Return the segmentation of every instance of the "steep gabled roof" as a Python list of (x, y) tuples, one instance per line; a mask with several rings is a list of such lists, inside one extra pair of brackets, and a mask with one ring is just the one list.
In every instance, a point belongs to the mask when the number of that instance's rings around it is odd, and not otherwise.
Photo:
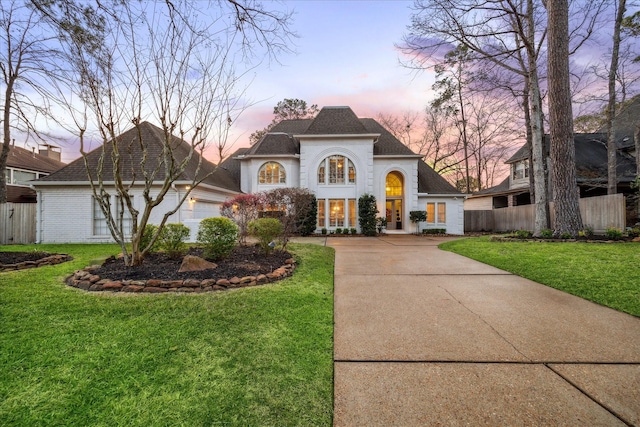
[(380, 134), (380, 135), (377, 141), (374, 145), (374, 155), (415, 155), (414, 152), (401, 142), (379, 123), (375, 120), (370, 118), (365, 118), (360, 120), (368, 133)]
[(440, 175), (436, 172), (422, 160), (418, 160), (418, 193), (439, 194), (462, 194), (453, 186)]
[(259, 141), (248, 149), (244, 154), (247, 155), (294, 155), (300, 153), (299, 143), (292, 135), (287, 133), (270, 131)]
[(239, 185), (241, 178), (241, 164), (237, 157), (244, 154), (249, 148), (244, 147), (238, 149), (232, 154), (225, 159), (219, 166), (219, 168), (225, 170), (228, 175)]
[[(131, 128), (111, 141), (87, 154), (87, 160), (92, 176), (97, 177), (97, 172), (100, 167), (100, 159), (104, 151), (106, 157), (102, 167), (102, 180), (107, 181), (113, 181), (114, 177), (113, 165), (110, 158), (114, 142), (121, 155), (121, 162), (120, 175), (124, 180), (129, 181), (135, 178), (139, 182), (143, 182), (142, 166), (150, 174), (155, 173), (154, 181), (161, 181), (165, 179), (166, 171), (161, 162), (165, 138), (164, 131), (148, 122), (143, 122), (137, 127)], [(198, 159), (202, 157), (195, 152), (183, 172), (178, 176), (178, 181), (190, 181), (194, 178), (200, 178), (213, 171), (215, 171), (202, 182), (204, 183), (234, 191), (239, 191), (239, 185), (226, 170), (216, 169), (215, 165), (203, 158), (198, 171)], [(84, 164), (84, 159), (81, 157), (65, 167), (50, 175), (39, 180), (46, 182), (80, 182), (87, 181), (87, 171)], [(190, 149), (189, 143), (169, 134), (169, 144), (177, 160), (184, 159), (188, 156)], [(146, 161), (143, 165), (144, 155), (142, 145), (147, 149)]]
[(328, 135), (367, 134), (368, 132), (354, 112), (348, 107), (335, 106), (335, 107), (323, 107), (318, 114), (313, 120), (309, 126), (303, 133), (305, 135)]
[[(7, 166), (9, 167), (45, 173), (52, 173), (66, 165), (62, 162), (38, 153), (33, 152), (17, 146), (11, 146), (7, 160)], [(0, 151), (2, 150), (3, 144), (0, 142)]]

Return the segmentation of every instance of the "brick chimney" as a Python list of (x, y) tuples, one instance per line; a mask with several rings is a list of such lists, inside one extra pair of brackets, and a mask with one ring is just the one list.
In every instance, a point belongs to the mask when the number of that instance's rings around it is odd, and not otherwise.
[(39, 147), (39, 154), (58, 161), (61, 161), (61, 151), (60, 147), (48, 144), (41, 144)]

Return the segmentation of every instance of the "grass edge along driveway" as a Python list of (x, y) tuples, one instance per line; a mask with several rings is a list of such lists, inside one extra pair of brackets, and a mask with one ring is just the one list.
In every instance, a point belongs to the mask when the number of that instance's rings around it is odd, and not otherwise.
[(115, 245), (64, 245), (4, 246), (0, 250), (38, 250), (72, 254), (74, 261), (60, 265), (0, 274), (0, 417), (4, 426), (43, 425), (77, 426), (240, 425), (280, 426), (289, 425), (331, 425), (333, 400), (333, 249), (316, 245), (290, 244), (291, 250), (299, 263), (294, 276), (274, 284), (228, 291), (194, 295), (137, 295), (88, 293), (65, 286), (61, 280), (73, 271), (119, 251)]
[(442, 243), (439, 248), (456, 253), (551, 287), (635, 316), (640, 316), (640, 243), (608, 243), (516, 241), (512, 242), (492, 242), (487, 236), (463, 239)]

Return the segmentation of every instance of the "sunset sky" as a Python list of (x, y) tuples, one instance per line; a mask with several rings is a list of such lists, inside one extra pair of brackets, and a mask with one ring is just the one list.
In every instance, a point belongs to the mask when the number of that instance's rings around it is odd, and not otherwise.
[(298, 35), (295, 49), (298, 53), (280, 57), (282, 64), (276, 64), (256, 70), (255, 79), (247, 91), (247, 96), (257, 104), (247, 109), (236, 123), (233, 136), (238, 139), (234, 148), (248, 145), (248, 137), (253, 131), (264, 128), (273, 118), (273, 107), (284, 98), (298, 98), (320, 106), (349, 105), (359, 117), (375, 117), (381, 112), (399, 112), (422, 109), (432, 97), (433, 72), (417, 73), (400, 65), (400, 52), (394, 47), (394, 43), (399, 43), (409, 23), (411, 1), (284, 1), (285, 6), (295, 10), (293, 29)]
[[(350, 106), (359, 117), (377, 117), (380, 112), (401, 114), (406, 111), (420, 111), (435, 97), (431, 87), (435, 80), (433, 71), (416, 72), (401, 65), (402, 54), (394, 45), (400, 44), (410, 22), (412, 0), (286, 0), (281, 2), (266, 2), (264, 6), (295, 11), (292, 29), (298, 36), (293, 47), (296, 53), (281, 55), (275, 63), (261, 65), (246, 77), (247, 88), (245, 96), (250, 105), (240, 117), (234, 118), (229, 144), (233, 143), (231, 151), (249, 144), (248, 139), (251, 133), (268, 125), (273, 117), (273, 107), (285, 98), (297, 98), (319, 106)], [(609, 42), (608, 37), (605, 43), (593, 43), (580, 58), (571, 57), (573, 62), (585, 68), (596, 58), (606, 58)], [(69, 162), (80, 155), (72, 146), (62, 146), (63, 161)], [(585, 87), (591, 91), (596, 85), (590, 84)], [(206, 153), (210, 160), (217, 161), (213, 156)]]

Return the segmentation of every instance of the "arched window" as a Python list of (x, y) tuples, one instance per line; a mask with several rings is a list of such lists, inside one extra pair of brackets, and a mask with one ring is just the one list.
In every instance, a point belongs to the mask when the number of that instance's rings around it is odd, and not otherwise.
[(403, 194), (403, 185), (401, 176), (396, 172), (392, 172), (387, 175), (386, 182), (386, 197), (400, 196), (404, 195)]
[(345, 157), (340, 155), (334, 155), (326, 158), (321, 162), (318, 168), (318, 184), (355, 184), (356, 176), (355, 166), (352, 161)]
[(280, 163), (276, 162), (269, 162), (262, 165), (259, 171), (259, 176), (258, 176), (260, 184), (286, 184), (286, 173), (284, 167)]

